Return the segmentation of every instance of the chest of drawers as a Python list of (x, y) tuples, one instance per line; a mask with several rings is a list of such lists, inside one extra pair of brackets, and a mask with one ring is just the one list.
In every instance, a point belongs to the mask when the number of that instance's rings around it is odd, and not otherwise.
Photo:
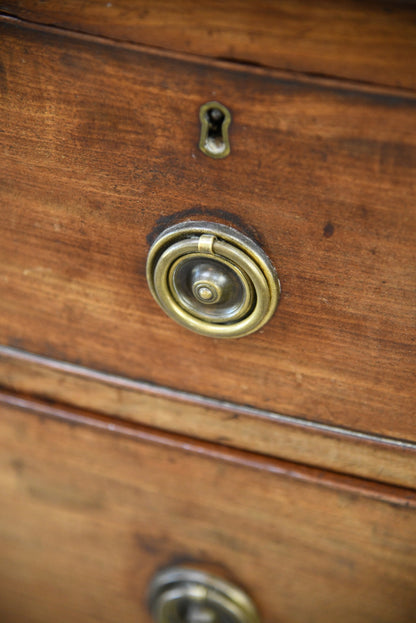
[[(414, 381), (416, 98), (414, 90), (415, 10), (409, 5), (344, 2), (336, 10), (321, 3), (168, 3), (1, 3), (2, 101), (0, 333), (2, 488), (6, 502), (0, 515), (0, 533), (4, 550), (0, 612), (4, 621), (147, 621), (146, 590), (156, 570), (179, 563), (217, 573), (244, 586), (256, 602), (263, 622), (410, 621), (415, 608), (416, 560)], [(155, 304), (146, 282), (146, 255), (155, 238), (169, 226), (203, 220), (232, 227), (261, 245), (280, 275), (282, 291), (276, 315), (261, 330), (241, 339), (211, 339), (176, 324)], [(216, 99), (231, 112), (229, 157), (212, 160), (198, 148), (201, 105)]]

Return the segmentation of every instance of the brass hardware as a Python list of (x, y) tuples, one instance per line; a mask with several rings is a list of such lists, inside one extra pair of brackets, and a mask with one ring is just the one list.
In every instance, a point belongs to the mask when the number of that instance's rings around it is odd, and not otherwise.
[(227, 581), (207, 573), (184, 567), (173, 567), (158, 573), (152, 581), (149, 592), (149, 608), (155, 623), (260, 623), (260, 619), (252, 600), (241, 589)]
[(229, 141), (228, 130), (231, 120), (231, 115), (227, 108), (218, 102), (212, 101), (201, 106), (199, 115), (201, 124), (201, 132), (199, 146), (202, 152), (211, 157), (216, 159), (226, 157), (230, 152), (230, 145)]
[(149, 252), (147, 263), (147, 278), (150, 289), (155, 299), (168, 315), (182, 325), (200, 334), (212, 337), (241, 337), (256, 331), (270, 319), (276, 308), (280, 294), (280, 284), (275, 271), (269, 260), (260, 247), (244, 235), (230, 227), (215, 223), (201, 222), (186, 222), (166, 229), (154, 242)]

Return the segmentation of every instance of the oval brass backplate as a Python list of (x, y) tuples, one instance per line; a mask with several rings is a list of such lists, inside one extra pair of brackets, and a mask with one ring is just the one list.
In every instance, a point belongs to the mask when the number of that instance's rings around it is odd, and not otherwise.
[(168, 315), (182, 325), (200, 334), (212, 337), (241, 337), (256, 331), (270, 319), (276, 308), (280, 294), (280, 284), (276, 273), (270, 261), (260, 247), (250, 239), (233, 228), (215, 223), (197, 221), (184, 223), (168, 228), (155, 240), (148, 254), (147, 267), (147, 278), (150, 289), (155, 299)]
[(260, 619), (252, 600), (237, 586), (216, 576), (200, 571), (184, 567), (172, 567), (158, 573), (151, 583), (148, 598), (150, 611), (155, 623), (260, 623)]

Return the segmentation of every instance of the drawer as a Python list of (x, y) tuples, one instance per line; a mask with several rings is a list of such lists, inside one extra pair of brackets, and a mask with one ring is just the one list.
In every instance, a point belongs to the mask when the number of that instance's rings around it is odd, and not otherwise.
[(153, 574), (163, 566), (181, 564), (212, 571), (243, 586), (256, 603), (264, 623), (324, 623), (336, 620), (342, 623), (410, 623), (416, 604), (416, 497), (409, 490), (372, 484), (238, 451), (225, 451), (215, 446), (165, 434), (156, 434), (132, 425), (1, 394), (0, 426), (2, 503), (0, 507), (0, 616), (3, 623), (93, 622), (147, 622), (146, 591)]
[(196, 4), (190, 0), (124, 0), (104, 5), (98, 0), (73, 0), (69, 3), (58, 3), (54, 0), (45, 0), (34, 5), (31, 0), (2, 0), (2, 10), (14, 16), (41, 23), (161, 48), (295, 71), (409, 88), (415, 88), (416, 28), (414, 7), (411, 2), (388, 0), (382, 2), (339, 0), (336, 5), (329, 6), (326, 0), (296, 0), (280, 0), (277, 4), (266, 0), (234, 0), (230, 2), (214, 3), (210, 0), (201, 0)]
[[(1, 100), (2, 126), (0, 292), (0, 343), (11, 347), (121, 377), (293, 417), (399, 439), (414, 440), (414, 338), (415, 268), (411, 260), (415, 228), (416, 96), (320, 80), (289, 78), (274, 71), (172, 55), (75, 34), (65, 34), (3, 18), (1, 24), (4, 95)], [(238, 340), (216, 340), (193, 334), (167, 318), (152, 299), (145, 280), (145, 261), (150, 242), (169, 224), (204, 219), (231, 225), (258, 241), (275, 265), (281, 279), (282, 295), (276, 315), (260, 332)], [(232, 111), (230, 157), (213, 161), (198, 150), (200, 106), (215, 97)]]

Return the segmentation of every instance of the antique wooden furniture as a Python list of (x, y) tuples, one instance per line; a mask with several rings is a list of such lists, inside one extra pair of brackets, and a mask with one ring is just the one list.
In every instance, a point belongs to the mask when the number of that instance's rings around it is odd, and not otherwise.
[[(207, 1), (33, 2), (0, 1), (0, 344), (0, 489), (0, 620), (5, 623), (150, 622), (149, 587), (157, 571), (180, 567), (240, 586), (252, 599), (262, 623), (410, 623), (416, 612), (416, 492), (415, 364), (416, 9), (412, 3), (376, 2)], [(217, 231), (253, 248), (270, 268), (270, 300), (278, 309), (259, 330), (240, 338), (206, 337), (175, 322), (155, 303), (146, 278), (147, 254), (163, 232), (192, 230), (207, 222), (192, 253), (236, 271), (223, 289), (199, 270), (181, 301), (206, 322), (219, 319), (203, 306), (245, 280), (247, 263), (235, 269), (235, 255), (211, 257)], [(214, 622), (209, 608), (196, 614), (179, 606), (175, 614), (188, 623)], [(261, 294), (250, 283), (244, 291), (251, 311)], [(203, 121), (214, 105), (227, 129)], [(233, 298), (225, 313), (241, 313)], [(213, 153), (203, 148), (212, 129)], [(189, 298), (197, 287), (200, 307)], [(216, 132), (227, 148), (215, 148)]]

